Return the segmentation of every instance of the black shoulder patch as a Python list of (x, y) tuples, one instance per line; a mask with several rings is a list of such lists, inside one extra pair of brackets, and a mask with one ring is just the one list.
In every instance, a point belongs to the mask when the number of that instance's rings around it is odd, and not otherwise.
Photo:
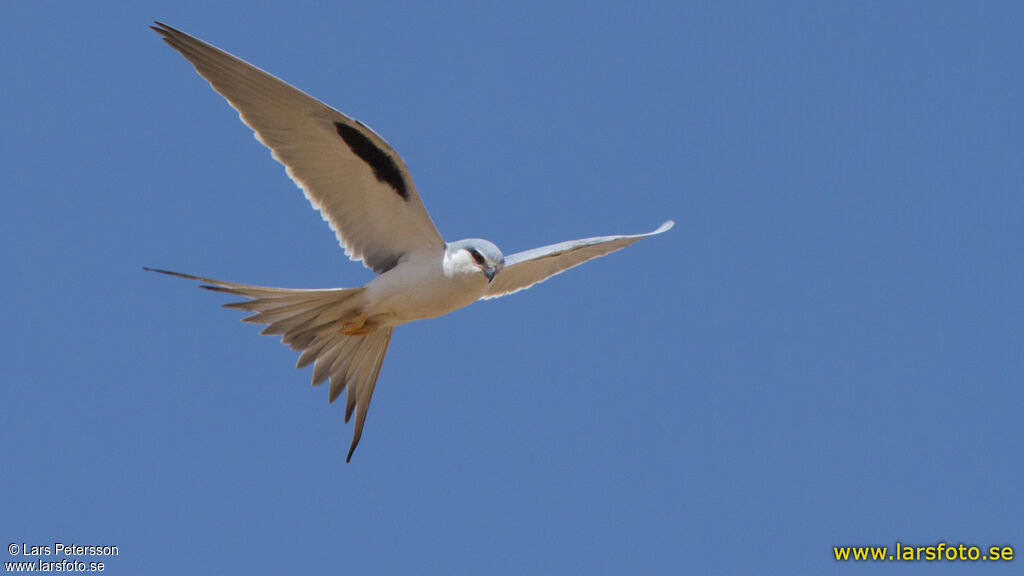
[(385, 183), (392, 187), (404, 200), (408, 200), (408, 192), (405, 180), (391, 155), (378, 147), (358, 129), (340, 122), (335, 122), (337, 132), (352, 152), (365, 162), (372, 168), (374, 175), (379, 182)]

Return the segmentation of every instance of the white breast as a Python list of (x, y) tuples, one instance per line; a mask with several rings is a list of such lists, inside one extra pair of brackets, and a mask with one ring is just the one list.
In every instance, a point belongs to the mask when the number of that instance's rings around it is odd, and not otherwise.
[(392, 326), (422, 319), (437, 317), (466, 306), (476, 301), (486, 292), (488, 284), (487, 279), (479, 270), (456, 265), (445, 258), (445, 252), (441, 250), (414, 254), (405, 259), (394, 268), (379, 276), (365, 286), (366, 310), (369, 315), (368, 322), (378, 326)]

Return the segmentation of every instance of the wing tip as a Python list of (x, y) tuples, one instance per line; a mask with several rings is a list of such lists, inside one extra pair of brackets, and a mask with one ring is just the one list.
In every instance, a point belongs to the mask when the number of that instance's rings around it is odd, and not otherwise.
[(161, 22), (155, 19), (152, 24), (149, 28), (165, 37), (165, 38), (179, 31), (168, 25)]
[(674, 220), (667, 220), (660, 226), (655, 230), (649, 233), (651, 235), (660, 234), (669, 230), (674, 227)]
[(145, 271), (153, 272), (166, 275), (178, 277), (190, 280), (199, 281), (205, 281), (205, 279), (200, 277), (195, 276), (183, 273), (171, 271), (164, 269), (153, 268), (145, 266), (141, 267)]

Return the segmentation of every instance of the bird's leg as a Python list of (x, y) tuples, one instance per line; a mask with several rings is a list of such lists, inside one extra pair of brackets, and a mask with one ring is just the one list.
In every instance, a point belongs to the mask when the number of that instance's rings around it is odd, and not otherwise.
[(362, 336), (370, 333), (376, 330), (375, 326), (365, 324), (368, 317), (368, 313), (364, 312), (357, 316), (346, 320), (342, 322), (339, 334), (350, 336)]

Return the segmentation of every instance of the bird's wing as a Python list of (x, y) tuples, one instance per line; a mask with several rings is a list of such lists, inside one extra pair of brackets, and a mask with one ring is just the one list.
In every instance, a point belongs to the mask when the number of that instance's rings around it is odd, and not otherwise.
[(662, 233), (670, 229), (674, 225), (674, 221), (667, 221), (654, 231), (644, 234), (595, 237), (569, 241), (537, 248), (514, 254), (505, 258), (505, 265), (495, 278), (483, 299), (495, 298), (525, 289), (550, 277), (588, 261), (626, 247), (646, 237)]
[(213, 46), (157, 21), (152, 29), (161, 34), (166, 42), (194, 65), (198, 73), (239, 112), (241, 118), (286, 168), (288, 173), (331, 227), (350, 258), (360, 261), (379, 274), (395, 266), (404, 254), (426, 248), (444, 247), (444, 242), (425, 209), (403, 161), (385, 141), (370, 129), (288, 84)]

